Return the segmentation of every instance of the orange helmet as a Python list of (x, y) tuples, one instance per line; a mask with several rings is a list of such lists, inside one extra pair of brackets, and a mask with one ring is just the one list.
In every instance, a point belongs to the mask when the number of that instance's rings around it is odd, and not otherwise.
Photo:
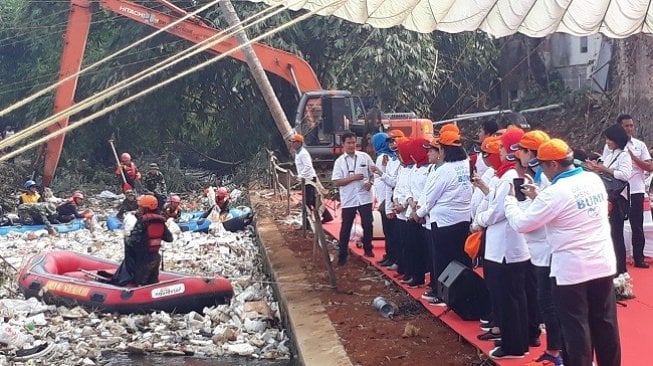
[(122, 160), (120, 161), (126, 162), (131, 161), (131, 157), (129, 153), (122, 153), (120, 159)]
[(152, 210), (154, 210), (158, 208), (158, 201), (155, 196), (151, 195), (143, 195), (138, 198), (138, 206)]

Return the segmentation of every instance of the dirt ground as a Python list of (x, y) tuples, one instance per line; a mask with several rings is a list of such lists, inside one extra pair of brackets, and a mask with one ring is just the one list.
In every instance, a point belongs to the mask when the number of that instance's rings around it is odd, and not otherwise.
[[(313, 273), (312, 279), (314, 288), (321, 291), (311, 291), (312, 294), (318, 293), (338, 334), (352, 362), (359, 365), (409, 365), (413, 366), (428, 365), (472, 365), (480, 361), (475, 348), (463, 340), (443, 323), (424, 309), (422, 305), (414, 300), (402, 290), (386, 279), (383, 274), (354, 255), (350, 256), (348, 263), (343, 267), (334, 266), (337, 278), (337, 291), (328, 287), (329, 281), (323, 257), (319, 251), (313, 258), (313, 237), (311, 233), (304, 239), (301, 229), (297, 230), (283, 223), (277, 223), (278, 228), (286, 240), (289, 248), (293, 251), (307, 273)], [(382, 296), (398, 305), (400, 313), (392, 319), (386, 319), (370, 304), (376, 296)], [(277, 218), (286, 217), (286, 203), (279, 202), (270, 206), (270, 215)], [(411, 326), (417, 328), (416, 334), (408, 336), (404, 334)], [(336, 256), (336, 249), (330, 248), (332, 258)]]

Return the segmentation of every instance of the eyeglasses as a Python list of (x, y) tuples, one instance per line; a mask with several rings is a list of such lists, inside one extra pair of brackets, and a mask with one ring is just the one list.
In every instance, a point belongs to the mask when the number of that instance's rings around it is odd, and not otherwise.
[(487, 158), (490, 154), (486, 152), (481, 152), (481, 154), (483, 158)]

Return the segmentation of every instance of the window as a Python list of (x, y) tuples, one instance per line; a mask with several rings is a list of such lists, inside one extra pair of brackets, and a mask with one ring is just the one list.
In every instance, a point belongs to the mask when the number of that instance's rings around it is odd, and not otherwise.
[(588, 51), (588, 37), (586, 36), (582, 36), (584, 37), (580, 37), (580, 53), (587, 53)]

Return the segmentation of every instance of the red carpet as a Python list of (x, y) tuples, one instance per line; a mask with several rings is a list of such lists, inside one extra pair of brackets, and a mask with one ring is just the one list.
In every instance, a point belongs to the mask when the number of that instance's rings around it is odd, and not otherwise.
[[(636, 298), (625, 302), (626, 307), (618, 305), (618, 317), (621, 341), (623, 366), (636, 366), (648, 364), (647, 357), (653, 338), (653, 269), (638, 269), (629, 264), (628, 271), (633, 279), (634, 291)], [(398, 281), (392, 276), (396, 273), (377, 265), (376, 261), (380, 260), (384, 253), (384, 242), (380, 240), (373, 240), (375, 258), (364, 257), (362, 248), (357, 248), (351, 241), (350, 246), (351, 251), (375, 267), (422, 304), (427, 310), (440, 319), (469, 342), (486, 354), (494, 348), (493, 343), (476, 339), (477, 335), (482, 333), (477, 321), (464, 321), (451, 310), (445, 314), (446, 308), (433, 306), (419, 297), (425, 292), (425, 288), (411, 289)], [(496, 364), (509, 366), (524, 365), (532, 361), (542, 353), (546, 342), (544, 333), (541, 337), (542, 347), (530, 349), (530, 354), (523, 359), (503, 360), (493, 360)], [(338, 211), (334, 213), (335, 220), (330, 223), (323, 225), (326, 232), (337, 238), (340, 230), (340, 216)]]

